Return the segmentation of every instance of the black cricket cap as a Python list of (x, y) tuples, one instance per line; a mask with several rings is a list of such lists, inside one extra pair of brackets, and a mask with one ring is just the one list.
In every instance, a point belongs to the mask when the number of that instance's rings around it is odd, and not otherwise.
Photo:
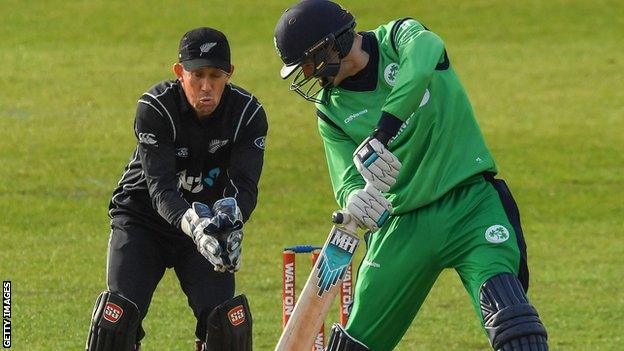
[(206, 27), (202, 27), (193, 29), (184, 34), (180, 41), (178, 58), (185, 70), (189, 71), (204, 67), (215, 67), (223, 70), (227, 72), (231, 72), (230, 53), (229, 44), (225, 35), (218, 30)]
[(344, 30), (353, 28), (355, 21), (351, 13), (332, 1), (322, 0), (303, 0), (287, 9), (283, 14), (276, 25), (274, 37), (276, 49), (284, 64), (279, 74), (284, 78), (288, 77), (299, 65), (304, 57), (305, 52), (325, 38), (330, 34), (339, 35)]

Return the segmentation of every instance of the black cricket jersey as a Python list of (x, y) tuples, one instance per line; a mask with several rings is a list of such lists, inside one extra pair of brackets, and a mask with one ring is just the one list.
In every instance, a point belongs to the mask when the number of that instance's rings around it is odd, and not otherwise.
[(266, 135), (268, 127), (266, 115), (261, 105), (254, 96), (240, 87), (230, 84), (226, 85), (218, 107), (211, 116), (198, 121), (194, 108), (188, 103), (179, 80), (167, 80), (155, 85), (139, 98), (134, 127), (137, 145), (110, 202), (110, 216), (128, 216), (137, 222), (159, 231), (181, 233), (180, 226), (181, 218), (192, 202), (199, 201), (211, 206), (218, 199), (230, 196), (236, 199), (246, 222), (256, 205), (258, 190), (257, 186), (262, 169)]

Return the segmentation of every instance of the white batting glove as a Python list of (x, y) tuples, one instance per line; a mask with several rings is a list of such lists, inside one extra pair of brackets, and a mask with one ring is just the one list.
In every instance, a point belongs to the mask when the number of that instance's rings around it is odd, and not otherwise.
[(358, 224), (360, 227), (369, 229), (371, 231), (376, 231), (382, 226), (389, 217), (392, 210), (392, 204), (371, 184), (367, 184), (364, 189), (357, 190), (352, 193), (349, 198), (346, 207), (348, 211)]
[(395, 183), (401, 164), (397, 157), (392, 154), (384, 145), (381, 141), (373, 137), (369, 137), (360, 144), (354, 153), (353, 160), (358, 170), (366, 182), (371, 184), (376, 188), (383, 192), (388, 192), (391, 187)]

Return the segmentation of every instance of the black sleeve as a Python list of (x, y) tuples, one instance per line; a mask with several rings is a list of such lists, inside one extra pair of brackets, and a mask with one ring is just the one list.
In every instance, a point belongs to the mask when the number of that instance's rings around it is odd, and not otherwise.
[(152, 204), (153, 208), (169, 223), (179, 229), (181, 219), (184, 213), (190, 206), (178, 189), (178, 179), (176, 173), (174, 140), (175, 134), (175, 127), (171, 118), (164, 107), (159, 106), (158, 102), (144, 96), (139, 101), (135, 122), (135, 132), (138, 142), (138, 151)]
[(224, 196), (231, 196), (235, 197), (243, 215), (244, 221), (248, 220), (256, 205), (258, 192), (258, 184), (262, 169), (266, 137), (268, 129), (268, 125), (265, 112), (261, 105), (258, 105), (257, 109), (246, 121), (242, 121), (241, 130), (235, 140), (230, 159), (230, 164), (227, 170), (228, 180), (228, 184), (224, 190)]

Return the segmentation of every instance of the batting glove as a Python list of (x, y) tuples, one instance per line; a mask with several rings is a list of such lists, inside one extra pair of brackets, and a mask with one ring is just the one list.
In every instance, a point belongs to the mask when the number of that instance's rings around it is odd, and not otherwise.
[(373, 232), (379, 229), (389, 217), (392, 210), (392, 204), (371, 184), (367, 184), (364, 189), (362, 189), (355, 191), (350, 195), (346, 206), (348, 211), (356, 221), (360, 227), (368, 229)]
[(358, 170), (366, 182), (383, 192), (387, 192), (396, 181), (397, 176), (401, 166), (400, 160), (388, 150), (384, 144), (373, 135), (362, 142), (355, 151), (353, 156), (353, 160)]

